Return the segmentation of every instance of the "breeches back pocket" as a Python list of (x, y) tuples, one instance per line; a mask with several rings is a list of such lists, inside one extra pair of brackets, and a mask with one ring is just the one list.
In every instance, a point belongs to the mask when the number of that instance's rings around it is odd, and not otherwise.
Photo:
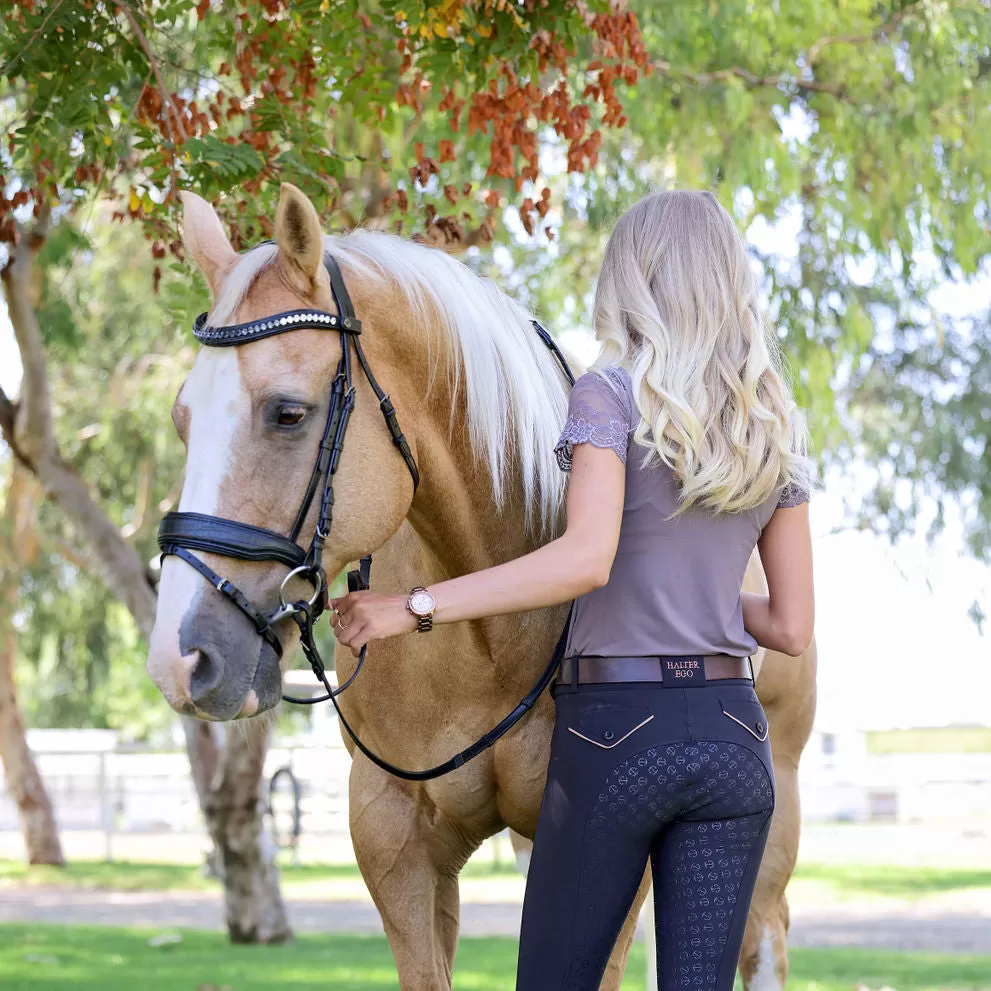
[(759, 742), (767, 741), (769, 730), (766, 714), (760, 703), (755, 701), (732, 699), (720, 699), (720, 708), (724, 717), (742, 727)]
[(654, 716), (647, 707), (636, 707), (601, 704), (587, 708), (566, 724), (569, 733), (600, 749), (607, 750), (613, 749), (640, 731), (654, 720)]

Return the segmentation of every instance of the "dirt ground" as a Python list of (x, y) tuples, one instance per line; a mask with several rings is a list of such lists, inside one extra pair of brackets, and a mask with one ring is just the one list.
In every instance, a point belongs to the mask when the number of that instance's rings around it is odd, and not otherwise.
[[(796, 879), (788, 889), (792, 920), (789, 945), (805, 947), (853, 946), (939, 952), (991, 954), (991, 888), (968, 888), (923, 893), (914, 897), (833, 892), (814, 882)], [(168, 928), (181, 927), (215, 929), (223, 925), (220, 892), (130, 892), (8, 885), (0, 887), (0, 922), (52, 922)], [(879, 826), (822, 826), (804, 827), (800, 862), (837, 865), (878, 864), (991, 869), (991, 836), (987, 831), (944, 827)], [(334, 882), (286, 892), (292, 926), (302, 932), (381, 933), (380, 919), (359, 878), (349, 883)], [(469, 877), (462, 880), (462, 933), (469, 936), (517, 935), (524, 884), (523, 877), (503, 876), (495, 880)], [(162, 842), (135, 837), (119, 837), (114, 840), (116, 857), (133, 860), (166, 860)], [(176, 861), (197, 862), (203, 857), (201, 839), (173, 837), (168, 851)], [(102, 837), (71, 837), (65, 849), (70, 859), (97, 856)], [(487, 860), (509, 860), (511, 853), (507, 842), (482, 852)], [(9, 834), (0, 834), (0, 857), (17, 857), (16, 842)], [(343, 860), (348, 853), (345, 839), (340, 850)], [(326, 843), (318, 848), (326, 856)]]
[[(909, 902), (891, 898), (859, 904), (846, 901), (812, 905), (792, 896), (792, 922), (789, 945), (823, 947), (852, 946), (926, 951), (991, 954), (991, 892), (975, 892), (971, 897), (932, 898)], [(222, 907), (219, 892), (125, 892), (13, 886), (0, 889), (0, 922), (43, 922), (148, 927), (157, 929), (186, 928), (217, 929), (222, 923)], [(287, 898), (291, 922), (297, 931), (372, 934), (383, 932), (378, 915), (369, 897), (327, 899), (315, 891), (312, 896)], [(461, 913), (461, 932), (467, 936), (517, 936), (520, 919), (520, 899), (504, 900), (465, 900)]]

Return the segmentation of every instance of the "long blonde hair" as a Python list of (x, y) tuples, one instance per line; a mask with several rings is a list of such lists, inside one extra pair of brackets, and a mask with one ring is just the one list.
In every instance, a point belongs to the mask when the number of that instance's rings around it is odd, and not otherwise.
[(812, 470), (805, 421), (782, 374), (777, 340), (764, 318), (742, 238), (731, 217), (711, 192), (676, 191), (653, 194), (638, 202), (620, 218), (607, 246), (595, 296), (594, 324), (602, 349), (594, 368), (620, 364), (630, 371), (636, 405), (642, 417), (633, 439), (646, 449), (645, 463), (661, 460), (672, 469), (682, 491), (678, 513), (692, 506), (718, 512), (741, 512), (760, 506), (784, 483), (810, 489)]

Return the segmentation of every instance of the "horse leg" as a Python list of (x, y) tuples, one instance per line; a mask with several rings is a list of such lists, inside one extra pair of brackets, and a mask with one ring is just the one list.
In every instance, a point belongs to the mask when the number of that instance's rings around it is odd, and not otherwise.
[(799, 663), (789, 659), (794, 667), (802, 666), (794, 675), (796, 682), (804, 684), (805, 692), (792, 688), (789, 698), (783, 693), (772, 695), (767, 704), (776, 792), (776, 801), (770, 831), (752, 901), (739, 964), (740, 975), (747, 991), (780, 991), (785, 987), (788, 971), (787, 936), (790, 920), (785, 890), (796, 863), (800, 836), (800, 801), (798, 783), (799, 758), (810, 735), (815, 711), (815, 692), (814, 685), (816, 658), (814, 645)]
[(350, 779), (350, 826), (357, 862), (380, 916), (396, 963), (401, 991), (450, 991), (459, 924), (458, 872), (478, 844), (468, 839), (432, 807), (425, 810), (422, 795), (359, 758), (355, 758)]
[(785, 889), (796, 862), (800, 829), (797, 778), (797, 764), (787, 762), (775, 754), (776, 806), (765, 852), (755, 888), (739, 964), (740, 973), (747, 991), (779, 991), (784, 988), (788, 970), (787, 939), (789, 912)]

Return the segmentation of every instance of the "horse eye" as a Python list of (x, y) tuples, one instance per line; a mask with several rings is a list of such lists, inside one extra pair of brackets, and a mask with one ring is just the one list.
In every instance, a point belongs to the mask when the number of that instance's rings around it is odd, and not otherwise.
[(306, 415), (306, 408), (296, 405), (284, 405), (279, 407), (277, 421), (279, 426), (289, 427), (297, 425), (302, 422)]

